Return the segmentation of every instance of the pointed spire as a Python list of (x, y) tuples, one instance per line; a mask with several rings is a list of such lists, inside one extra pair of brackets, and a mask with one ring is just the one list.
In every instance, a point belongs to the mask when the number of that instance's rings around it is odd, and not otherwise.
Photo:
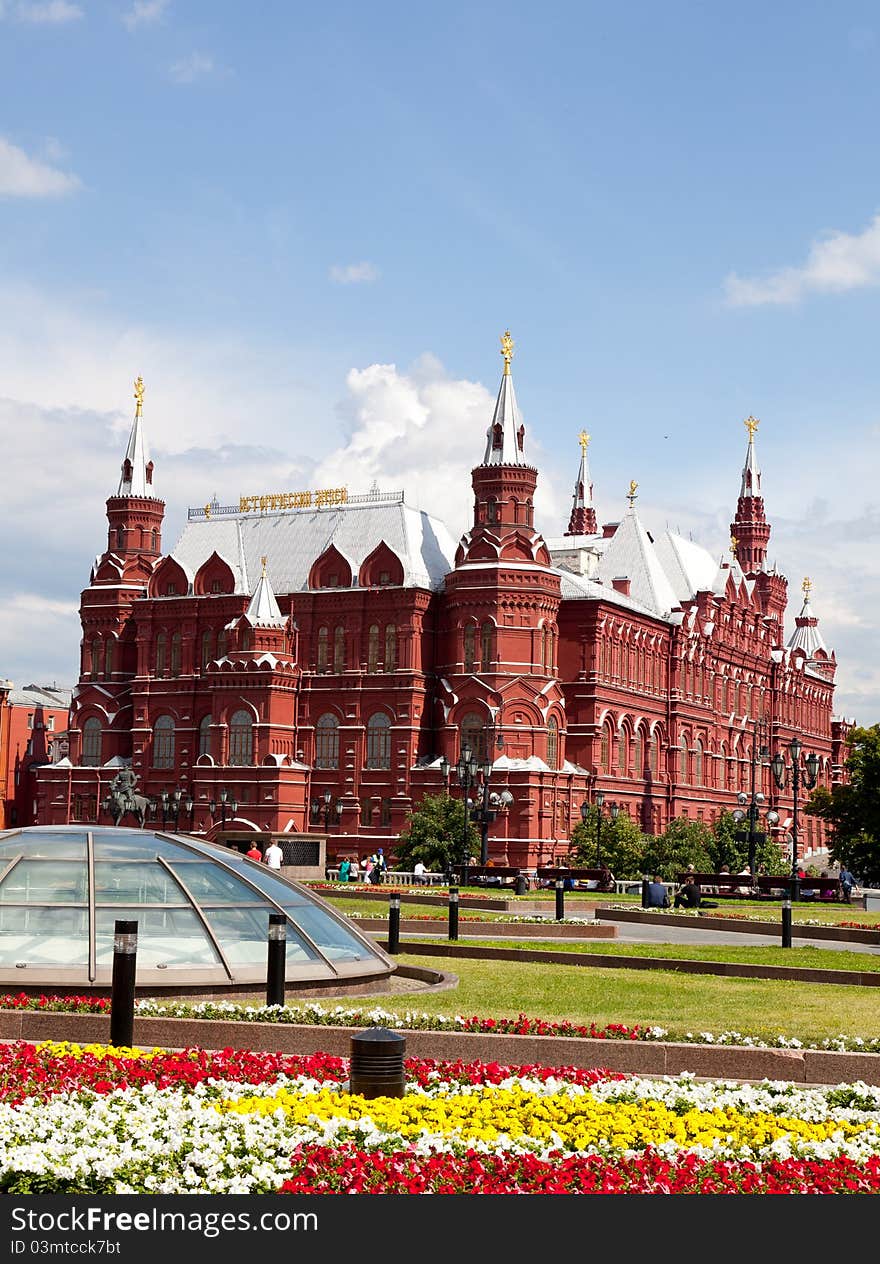
[(124, 460), (121, 469), (121, 476), (117, 493), (118, 497), (137, 497), (154, 498), (152, 487), (153, 464), (149, 457), (142, 420), (144, 388), (143, 380), (139, 375), (134, 384), (134, 395), (136, 402), (136, 409)]
[(804, 651), (808, 659), (813, 658), (818, 650), (823, 650), (827, 655), (828, 651), (821, 635), (818, 630), (818, 620), (812, 610), (810, 603), (810, 595), (812, 587), (812, 582), (809, 577), (805, 577), (802, 584), (804, 599), (802, 609), (795, 619), (796, 629), (788, 643), (789, 649), (793, 650), (798, 648)]
[(593, 490), (587, 458), (587, 450), (591, 436), (583, 429), (578, 436), (581, 452), (580, 464), (577, 477), (574, 485), (572, 510), (566, 535), (592, 535), (597, 533), (598, 529), (595, 511), (592, 501)]
[(504, 371), (491, 424), (487, 431), (487, 443), (482, 465), (526, 465), (523, 453), (525, 428), (517, 406), (510, 368), (514, 344), (508, 330), (501, 337), (501, 353), (504, 359)]
[(246, 616), (253, 626), (266, 627), (284, 627), (285, 622), (269, 579), (267, 573), (267, 557), (263, 556), (261, 560), (261, 576), (253, 593), (247, 610)]
[(748, 446), (745, 463), (743, 469), (740, 497), (761, 496), (761, 474), (758, 466), (754, 440), (755, 433), (760, 423), (759, 420), (750, 415), (744, 422), (749, 434)]

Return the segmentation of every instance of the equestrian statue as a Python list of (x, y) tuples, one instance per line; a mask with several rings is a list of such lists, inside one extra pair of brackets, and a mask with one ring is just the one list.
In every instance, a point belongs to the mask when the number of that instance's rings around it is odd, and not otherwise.
[(137, 783), (137, 775), (130, 769), (124, 768), (114, 778), (109, 787), (107, 807), (113, 818), (114, 825), (118, 827), (128, 813), (134, 817), (139, 827), (143, 827), (145, 820), (149, 801), (145, 796), (135, 793), (135, 787)]

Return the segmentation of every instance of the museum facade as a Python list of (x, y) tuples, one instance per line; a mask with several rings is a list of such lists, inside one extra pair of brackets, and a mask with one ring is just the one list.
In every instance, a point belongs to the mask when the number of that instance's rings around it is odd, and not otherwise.
[[(346, 488), (242, 496), (237, 505), (208, 504), (193, 510), (173, 550), (163, 550), (164, 503), (156, 493), (144, 432), (142, 381), (117, 492), (107, 500), (108, 535), (81, 598), (82, 656), (70, 712), (68, 757), (37, 772), (37, 820), (42, 824), (109, 820), (102, 805), (119, 768), (130, 767), (164, 824), (211, 838), (228, 829), (327, 835), (327, 857), (393, 848), (410, 812), (426, 794), (462, 793), (452, 772), (464, 745), (490, 770), (493, 796), (507, 792), (489, 829), (489, 855), (498, 863), (534, 866), (564, 855), (583, 805), (601, 791), (653, 834), (678, 815), (708, 821), (757, 787), (780, 812), (782, 842), (792, 799), (772, 786), (761, 747), (773, 754), (796, 736), (819, 757), (819, 785), (840, 779), (849, 722), (832, 716), (836, 657), (824, 644), (805, 580), (800, 609), (787, 633), (788, 582), (767, 560), (769, 538), (752, 417), (731, 534), (722, 560), (675, 532), (653, 535), (639, 518), (635, 482), (619, 522), (597, 523), (584, 433), (567, 530), (555, 537), (542, 535), (533, 513), (538, 470), (531, 462), (511, 375), (512, 341), (504, 335), (501, 387), (473, 471), (473, 521), (457, 542), (440, 520), (408, 505), (404, 493), (349, 494)], [(821, 822), (802, 816), (800, 839), (805, 854), (822, 844)], [(478, 777), (471, 796), (483, 800)]]

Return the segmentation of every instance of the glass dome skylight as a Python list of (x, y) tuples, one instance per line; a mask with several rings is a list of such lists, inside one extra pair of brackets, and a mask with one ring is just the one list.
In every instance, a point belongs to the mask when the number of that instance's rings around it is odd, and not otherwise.
[(310, 890), (225, 847), (184, 836), (146, 830), (69, 825), (31, 828), (0, 833), (0, 986), (32, 987), (110, 984), (115, 920), (128, 919), (138, 922), (137, 985), (184, 990), (266, 984), (268, 914), (281, 912), (287, 916), (287, 983), (325, 985), (338, 981), (384, 977), (395, 968), (393, 960)]

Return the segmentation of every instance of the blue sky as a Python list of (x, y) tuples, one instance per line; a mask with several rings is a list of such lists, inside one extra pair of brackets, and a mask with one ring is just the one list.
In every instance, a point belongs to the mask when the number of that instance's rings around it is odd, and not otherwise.
[(187, 3), (183, 0), (0, 0), (0, 427), (6, 466), (7, 550), (0, 576), (0, 676), (73, 681), (79, 632), (74, 608), (104, 534), (103, 498), (115, 490), (135, 375), (147, 380), (146, 417), (172, 544), (187, 504), (340, 481), (364, 491), (374, 478), (444, 517), (455, 534), (466, 526), (470, 480), (499, 376), (498, 335), (509, 325), (516, 341), (515, 384), (543, 484), (542, 527), (551, 536), (565, 527), (582, 426), (593, 435), (590, 456), (600, 521), (620, 517), (629, 478), (637, 478), (645, 525), (676, 525), (719, 554), (726, 549), (746, 441), (742, 418), (760, 416), (758, 443), (774, 556), (797, 594), (809, 573), (823, 633), (840, 658), (838, 710), (869, 724), (880, 716), (880, 671), (875, 664), (879, 568), (880, 369), (876, 349), (880, 296), (880, 14), (872, 4), (405, 4)]

